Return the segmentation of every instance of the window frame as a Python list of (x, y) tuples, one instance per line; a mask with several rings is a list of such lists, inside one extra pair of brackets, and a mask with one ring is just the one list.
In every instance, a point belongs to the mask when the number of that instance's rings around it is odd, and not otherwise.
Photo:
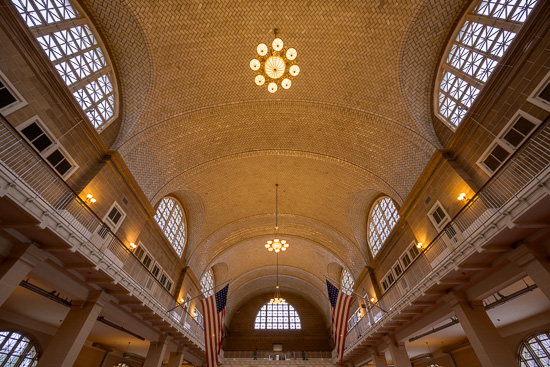
[[(77, 163), (60, 143), (44, 122), (38, 115), (35, 115), (16, 127), (17, 130), (23, 138), (26, 141), (30, 144), (37, 154), (41, 156), (46, 163), (64, 180), (66, 181), (79, 167)], [(27, 137), (22, 130), (23, 130), (34, 123), (38, 124), (37, 125), (50, 140), (51, 144), (42, 151), (39, 151), (37, 147)], [(62, 175), (48, 159), (50, 155), (54, 153), (58, 149), (72, 167), (64, 174)]]
[[(375, 258), (380, 252), (395, 228), (400, 219), (399, 210), (394, 200), (390, 197), (386, 195), (381, 195), (373, 202), (370, 208), (368, 216), (367, 227), (367, 241), (372, 258)], [(385, 225), (385, 227), (389, 228), (389, 231), (387, 235), (384, 239), (380, 241), (378, 248), (373, 247), (371, 240), (372, 236), (371, 229), (371, 224), (373, 221), (373, 213), (380, 204), (384, 199), (388, 199), (391, 204), (395, 208), (395, 212), (391, 214), (393, 218), (394, 214), (396, 215), (395, 222), (391, 228), (389, 225), (389, 219), (385, 215), (382, 208), (380, 208)], [(379, 240), (381, 238), (381, 234), (376, 231)], [(379, 224), (376, 222), (375, 227)]]
[[(171, 246), (171, 247), (179, 257), (183, 256), (186, 248), (187, 242), (187, 227), (186, 214), (182, 204), (181, 203), (178, 198), (168, 195), (162, 198), (159, 202), (156, 207), (155, 214), (153, 218), (158, 227), (161, 231), (163, 235)], [(162, 227), (157, 218), (163, 215), (159, 215), (159, 209), (161, 205), (165, 199), (173, 201), (175, 206), (179, 207), (180, 212), (181, 210), (182, 216), (181, 221), (177, 225), (177, 230), (174, 234), (174, 236), (180, 235), (180, 231), (182, 232), (183, 240), (183, 244), (172, 242), (166, 233), (166, 229), (172, 216), (174, 209), (175, 208), (171, 209), (167, 219)]]
[[(497, 17), (477, 13), (476, 9), (482, 4), (482, 0), (473, 2), (459, 20), (448, 41), (438, 66), (433, 89), (433, 107), (434, 115), (447, 127), (454, 133), (465, 118), (484, 88), (490, 81), (492, 76), (504, 59), (526, 20), (538, 5), (537, 1), (523, 22), (508, 20)], [(480, 24), (483, 30), (475, 34), (476, 42), (484, 30), (498, 29), (490, 46), (485, 51), (476, 47), (477, 42), (471, 45), (463, 44), (463, 37), (459, 42), (460, 34), (468, 34), (472, 27), (472, 23)], [(476, 77), (480, 71), (476, 71), (473, 76), (463, 70), (465, 64), (474, 58), (473, 52), (482, 58), (475, 70), (480, 70), (485, 60), (490, 59), (495, 61), (491, 71), (484, 81)], [(460, 93), (459, 101), (450, 95), (451, 86), (446, 94), (442, 92), (442, 81), (448, 72), (456, 78), (460, 78), (468, 84)], [(504, 32), (514, 33), (512, 38), (499, 57), (491, 52), (497, 44), (498, 38)], [(463, 58), (460, 70), (448, 62), (454, 48), (458, 54), (460, 47), (469, 51), (468, 57)], [(441, 111), (441, 102), (449, 98), (456, 102), (453, 111), (447, 119)], [(471, 87), (478, 90), (474, 97), (470, 100), (468, 106), (464, 105), (466, 90)], [(450, 120), (455, 111), (461, 108), (458, 106), (464, 106), (462, 116), (456, 125)], [(470, 22), (470, 26), (467, 31), (463, 33), (466, 22)], [(521, 0), (517, 0), (514, 6), (515, 10)], [(440, 101), (441, 93), (445, 96)]]
[[(126, 214), (120, 205), (115, 201), (113, 203), (108, 210), (103, 218), (103, 222), (107, 224), (110, 228), (113, 233), (117, 233), (116, 232), (124, 221), (126, 217)], [(113, 208), (117, 208), (116, 209), (121, 215), (121, 216), (117, 223), (115, 223), (109, 218), (109, 214), (111, 213)]]
[[(451, 219), (450, 217), (444, 208), (439, 201), (436, 201), (430, 209), (427, 214), (430, 221), (434, 226), (437, 230), (438, 232), (442, 230), (450, 221)], [(437, 223), (436, 219), (432, 215), (437, 211), (437, 207), (441, 209), (445, 215), (446, 216), (442, 219), (440, 223)]]
[[(28, 10), (26, 5), (16, 4), (16, 0), (12, 0), (11, 4), (23, 23), (33, 35), (37, 46), (51, 65), (52, 69), (66, 88), (92, 126), (100, 133), (118, 118), (120, 106), (119, 90), (114, 67), (107, 48), (93, 22), (77, 1), (66, 0), (74, 12), (74, 16), (68, 18), (60, 13), (59, 7), (55, 6), (55, 11), (59, 19), (49, 23), (36, 5), (36, 0), (28, 0), (28, 4), (33, 8), (35, 18), (39, 19), (41, 24), (37, 25), (34, 20), (31, 26), (27, 20), (27, 12), (21, 13), (20, 6)], [(75, 38), (76, 32), (69, 31), (79, 26), (83, 28), (88, 41), (90, 32), (96, 43), (91, 43), (85, 48), (77, 44), (85, 42)], [(105, 120), (100, 111), (100, 103), (105, 103), (112, 107), (112, 116)], [(61, 75), (63, 67), (57, 68), (63, 63), (76, 80), (70, 83)], [(89, 88), (94, 82), (104, 95), (96, 101)], [(106, 74), (112, 91), (105, 93), (99, 79)], [(76, 95), (81, 90), (85, 92), (89, 105), (85, 105), (79, 101)], [(90, 110), (100, 116), (101, 123), (97, 124), (97, 120), (89, 116)], [(49, 54), (55, 49), (62, 56), (52, 59)], [(96, 62), (103, 58), (104, 67), (98, 68)], [(46, 36), (50, 40), (42, 44), (39, 38), (45, 39)], [(66, 49), (77, 49), (68, 55)], [(82, 76), (84, 69), (89, 70), (89, 74)], [(62, 31), (67, 31), (65, 40), (62, 35)], [(86, 68), (78, 69), (77, 67), (86, 64)], [(94, 59), (87, 58), (90, 54), (94, 54)], [(66, 43), (60, 44), (61, 39)], [(56, 37), (56, 32), (61, 35)], [(109, 99), (112, 95), (112, 103)]]
[[(7, 361), (20, 344), (22, 340), (26, 339), (27, 345), (15, 364), (15, 366), (19, 366), (27, 359), (26, 356), (31, 352), (33, 347), (36, 354), (31, 360), (29, 366), (34, 367), (36, 366), (41, 356), (42, 351), (38, 342), (37, 339), (25, 332), (21, 332), (17, 330), (9, 329), (2, 329), (0, 333), (8, 333), (4, 338), (0, 344), (1, 349), (0, 350), (0, 354), (3, 354), (7, 356), (4, 361)], [(10, 338), (12, 334), (20, 335), (16, 343), (5, 354), (3, 348), (6, 344), (5, 342), (6, 338)]]
[[(476, 163), (487, 175), (492, 176), (501, 167), (507, 162), (512, 155), (532, 134), (542, 122), (533, 116), (524, 111), (519, 109), (506, 124), (494, 140), (490, 143), (488, 147), (480, 157)], [(535, 126), (520, 142), (516, 148), (506, 140), (504, 138), (520, 118), (524, 118), (534, 124)], [(506, 150), (509, 154), (500, 164), (493, 172), (484, 162), (489, 156), (493, 152), (497, 145)]]
[(215, 282), (214, 273), (212, 269), (212, 267), (205, 272), (201, 278), (200, 282), (199, 282), (201, 286), (201, 291), (204, 295), (206, 297), (212, 296), (214, 293)]
[[(290, 303), (285, 301), (281, 304), (272, 304), (268, 302), (262, 305), (256, 315), (253, 322), (254, 326), (253, 330), (265, 331), (263, 330), (276, 331), (290, 331), (303, 330), (301, 318), (296, 308)], [(272, 318), (277, 317), (276, 322), (272, 319), (270, 323), (271, 327), (268, 328), (268, 317)], [(270, 311), (273, 312), (281, 313), (281, 315), (268, 315)], [(261, 316), (261, 312), (265, 309), (265, 316)], [(273, 326), (274, 322), (278, 326), (284, 326), (274, 328)], [(279, 310), (279, 308), (284, 308), (285, 305), (289, 306), (285, 309)], [(295, 312), (294, 316), (291, 316), (291, 312)], [(265, 321), (260, 320), (265, 317)], [(271, 306), (272, 310), (268, 310)], [(278, 320), (282, 317), (282, 321)], [(294, 317), (294, 321), (290, 320)], [(259, 322), (256, 321), (260, 318)]]
[(550, 84), (550, 70), (543, 78), (528, 97), (527, 101), (547, 111), (550, 111), (550, 101), (547, 101), (539, 97), (540, 93)]
[(0, 80), (4, 86), (16, 100), (10, 104), (0, 108), (0, 113), (5, 116), (9, 115), (23, 107), (29, 104), (28, 103), (11, 82), (0, 69)]
[(538, 366), (539, 367), (544, 367), (543, 363), (537, 363), (540, 362), (536, 353), (530, 353), (534, 352), (528, 343), (531, 340), (536, 338), (538, 343), (541, 348), (543, 348), (549, 359), (550, 357), (550, 349), (545, 348), (539, 341), (539, 336), (544, 335), (550, 340), (550, 330), (541, 330), (541, 331), (530, 334), (521, 340), (518, 347), (516, 357), (518, 363), (521, 367), (528, 366), (532, 366), (524, 363), (524, 359), (522, 355), (523, 348), (525, 348)]

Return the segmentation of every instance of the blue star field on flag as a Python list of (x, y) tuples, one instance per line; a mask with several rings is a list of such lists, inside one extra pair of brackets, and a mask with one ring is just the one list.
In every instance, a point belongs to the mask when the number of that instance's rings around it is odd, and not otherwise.
[(224, 288), (217, 292), (215, 296), (216, 299), (217, 313), (219, 313), (225, 308), (227, 301), (228, 290), (229, 284), (227, 284)]
[(332, 308), (336, 308), (339, 291), (336, 287), (334, 287), (328, 280), (326, 281), (327, 285), (329, 298)]

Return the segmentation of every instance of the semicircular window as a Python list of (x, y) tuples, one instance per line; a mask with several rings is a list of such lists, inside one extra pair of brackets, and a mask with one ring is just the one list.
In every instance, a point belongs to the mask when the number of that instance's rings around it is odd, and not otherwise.
[(94, 127), (100, 132), (118, 116), (118, 99), (112, 66), (97, 33), (83, 12), (68, 0), (11, 0), (16, 8), (61, 77)]
[(368, 230), (368, 240), (373, 258), (377, 254), (389, 235), (391, 231), (399, 219), (396, 207), (390, 197), (382, 197), (373, 204), (369, 215)]
[(267, 303), (261, 308), (256, 317), (255, 322), (254, 329), (301, 329), (301, 324), (299, 315), (292, 305), (286, 302), (279, 304), (275, 304)]
[(436, 82), (436, 94), (435, 112), (452, 130), (456, 129), (477, 97), (537, 2), (537, 0), (481, 0), (462, 18), (448, 46), (441, 63)]
[(521, 344), (518, 357), (521, 367), (543, 367), (550, 366), (550, 332), (542, 332), (525, 339)]
[(168, 197), (164, 197), (161, 201), (158, 207), (154, 218), (178, 255), (182, 256), (185, 245), (185, 218), (183, 209), (179, 203), (175, 199)]
[(29, 338), (16, 332), (4, 331), (0, 331), (0, 361), (2, 366), (26, 366), (31, 367), (36, 366), (38, 359), (38, 351), (35, 342)]

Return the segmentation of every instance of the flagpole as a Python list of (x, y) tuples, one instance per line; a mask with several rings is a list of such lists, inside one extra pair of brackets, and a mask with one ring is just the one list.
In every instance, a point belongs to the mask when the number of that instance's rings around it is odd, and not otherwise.
[(189, 302), (201, 296), (205, 293), (215, 289), (226, 283), (230, 282), (233, 279), (229, 279), (215, 286), (214, 287), (204, 291), (197, 296), (194, 297), (185, 302), (181, 303), (177, 302), (177, 305), (173, 308), (167, 311), (170, 312), (181, 306), (185, 303)]
[[(350, 291), (354, 294), (361, 298), (361, 299), (365, 299), (365, 298), (352, 290), (345, 287), (342, 284), (335, 280), (325, 275), (325, 279), (326, 278), (334, 282), (339, 285), (340, 285), (341, 289), (344, 288)], [(387, 311), (382, 308), (376, 303), (374, 303), (367, 299), (367, 302), (375, 307), (379, 308), (382, 312), (387, 313)]]

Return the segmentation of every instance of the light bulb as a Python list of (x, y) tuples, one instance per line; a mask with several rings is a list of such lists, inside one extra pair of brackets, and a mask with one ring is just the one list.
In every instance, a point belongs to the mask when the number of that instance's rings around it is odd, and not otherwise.
[(276, 254), (277, 253), (281, 251), (279, 249), (275, 249)]
[(268, 50), (268, 48), (266, 44), (262, 43), (257, 46), (257, 53), (261, 56), (265, 56), (267, 54)]
[(269, 244), (270, 245), (274, 242), (270, 240), (266, 242)]
[(252, 59), (250, 62), (250, 66), (253, 71), (255, 71), (259, 69), (261, 65), (260, 61), (256, 59)]
[(281, 250), (282, 251), (286, 251), (286, 247), (282, 247)]
[(262, 75), (257, 75), (255, 78), (255, 83), (259, 86), (263, 85), (265, 82), (265, 77)]
[(293, 48), (289, 48), (286, 53), (286, 56), (288, 60), (293, 60), (295, 59), (297, 55), (297, 51)]
[(268, 86), (268, 91), (271, 93), (275, 93), (277, 90), (277, 84), (273, 82), (271, 82)]
[(288, 248), (289, 246), (288, 242), (287, 244), (286, 242), (284, 245), (285, 248)]
[(268, 250), (269, 251), (273, 251), (273, 248), (269, 247)]
[(96, 201), (96, 199), (95, 198), (91, 198), (90, 201), (91, 203), (95, 203)]
[(93, 195), (92, 194), (88, 194), (85, 196), (89, 199), (93, 198)]
[(292, 65), (289, 69), (290, 74), (293, 76), (297, 76), (299, 74), (300, 70), (299, 66), (297, 65)]
[(419, 249), (421, 249), (423, 244), (420, 242), (419, 242), (416, 247)]
[(270, 246), (270, 245), (266, 243), (265, 246), (265, 248), (269, 248)]
[(277, 38), (272, 42), (272, 46), (275, 51), (279, 51), (282, 50), (283, 46), (283, 42), (280, 38)]
[(290, 79), (284, 79), (281, 84), (281, 85), (284, 89), (288, 89), (290, 88), (292, 83)]

